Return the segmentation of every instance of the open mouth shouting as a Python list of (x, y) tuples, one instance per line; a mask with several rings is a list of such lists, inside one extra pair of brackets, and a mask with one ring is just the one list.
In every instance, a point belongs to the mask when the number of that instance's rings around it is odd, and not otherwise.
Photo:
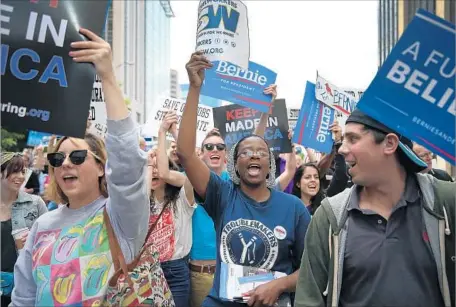
[(77, 182), (78, 178), (78, 177), (72, 174), (65, 174), (62, 176), (64, 184), (69, 185), (71, 185)]
[(247, 174), (252, 177), (258, 177), (260, 175), (261, 171), (261, 165), (258, 163), (250, 163), (247, 168)]
[(308, 184), (307, 187), (309, 191), (310, 192), (314, 192), (314, 193), (318, 192), (318, 188), (316, 183), (314, 182), (312, 182)]
[(219, 163), (221, 159), (220, 155), (216, 154), (212, 154), (211, 156), (210, 154), (210, 161), (214, 164)]

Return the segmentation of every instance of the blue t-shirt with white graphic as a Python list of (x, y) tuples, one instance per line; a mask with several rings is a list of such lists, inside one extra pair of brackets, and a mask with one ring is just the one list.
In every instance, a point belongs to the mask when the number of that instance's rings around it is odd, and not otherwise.
[[(223, 262), (262, 268), (292, 274), (299, 268), (304, 246), (304, 238), (311, 218), (308, 211), (297, 197), (272, 189), (270, 197), (266, 202), (259, 203), (249, 197), (236, 185), (231, 180), (224, 181), (214, 173), (211, 173), (203, 206), (215, 223), (217, 245), (219, 249), (217, 256), (217, 267), (213, 287), (209, 295), (203, 303), (203, 307), (224, 306), (245, 306), (245, 304), (240, 304), (224, 301), (219, 298), (220, 276), (220, 263)], [(201, 198), (197, 197), (198, 201), (202, 202)]]
[[(190, 255), (190, 259), (195, 260), (216, 260), (216, 234), (213, 220), (209, 216), (202, 205), (198, 204), (198, 205), (194, 212), (192, 219), (192, 235), (193, 241), (191, 250)], [(224, 181), (230, 180), (229, 175), (227, 171), (222, 171), (220, 176)]]

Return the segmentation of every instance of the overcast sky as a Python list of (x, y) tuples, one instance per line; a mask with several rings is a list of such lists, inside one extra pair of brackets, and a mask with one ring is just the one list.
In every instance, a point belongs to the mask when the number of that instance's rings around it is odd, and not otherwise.
[[(365, 90), (376, 74), (378, 63), (378, 44), (377, 15), (378, 1), (284, 1), (244, 1), (248, 7), (250, 38), (250, 59), (277, 72), (278, 96), (286, 99), (288, 107), (299, 107), (302, 102), (306, 81), (315, 82), (317, 69), (321, 76), (340, 87), (347, 87)], [(179, 72), (179, 83), (188, 83), (185, 65), (195, 48), (195, 41), (198, 1), (170, 1), (176, 17), (171, 19), (171, 67)]]

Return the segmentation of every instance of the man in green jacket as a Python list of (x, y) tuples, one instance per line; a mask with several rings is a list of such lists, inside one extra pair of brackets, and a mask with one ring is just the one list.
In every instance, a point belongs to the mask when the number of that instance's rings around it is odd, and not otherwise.
[(346, 121), (344, 140), (339, 152), (345, 157), (354, 186), (333, 197), (325, 199), (313, 217), (307, 232), (296, 292), (295, 307), (332, 306), (352, 307), (371, 306), (425, 307), (432, 306), (455, 306), (455, 201), (456, 184), (438, 180), (427, 174), (419, 174), (427, 165), (412, 152), (412, 142), (356, 109)]

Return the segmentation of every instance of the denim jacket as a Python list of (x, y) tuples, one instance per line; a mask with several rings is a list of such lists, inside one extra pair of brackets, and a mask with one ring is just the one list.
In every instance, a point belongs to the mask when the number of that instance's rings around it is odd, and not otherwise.
[(31, 229), (32, 225), (38, 218), (40, 216), (47, 212), (48, 210), (45, 203), (41, 197), (20, 191), (17, 200), (13, 203), (12, 212), (12, 229), (13, 231), (17, 229), (26, 228)]

